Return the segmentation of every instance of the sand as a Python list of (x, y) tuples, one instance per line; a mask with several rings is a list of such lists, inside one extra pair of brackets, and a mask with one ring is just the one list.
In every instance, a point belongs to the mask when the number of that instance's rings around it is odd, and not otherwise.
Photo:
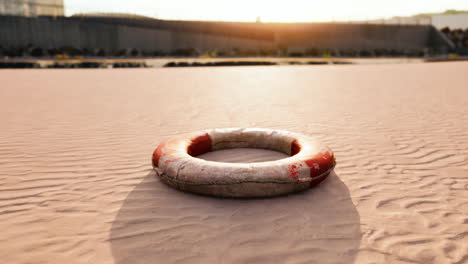
[(243, 148), (238, 148), (234, 149), (226, 149), (209, 152), (196, 157), (198, 158), (210, 161), (224, 162), (235, 163), (250, 163), (270, 161), (278, 160), (289, 157), (287, 154), (281, 152), (270, 150), (263, 149)]
[[(449, 63), (382, 65), (150, 69), (93, 70), (0, 70), (0, 259), (2, 263), (68, 263), (378, 263), (468, 263), (468, 62)], [(289, 130), (314, 136), (330, 145), (335, 152), (338, 163), (334, 173), (323, 184), (306, 192), (272, 199), (235, 200), (204, 197), (179, 192), (162, 184), (151, 170), (151, 153), (159, 142), (184, 133), (214, 127), (260, 127)]]

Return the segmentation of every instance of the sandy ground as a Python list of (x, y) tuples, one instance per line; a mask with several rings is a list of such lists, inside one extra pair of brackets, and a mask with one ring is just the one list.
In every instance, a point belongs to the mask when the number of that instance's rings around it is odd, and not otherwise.
[[(18, 58), (0, 59), (0, 62), (11, 63), (25, 62), (26, 63), (38, 63), (41, 67), (45, 67), (55, 64), (53, 63), (64, 64), (73, 64), (85, 62), (92, 63), (102, 63), (106, 64), (119, 63), (144, 63), (150, 67), (162, 67), (169, 63), (179, 63), (184, 62), (188, 63), (231, 62), (271, 62), (280, 64), (297, 63), (321, 62), (336, 63), (370, 64), (408, 63), (419, 63), (427, 61), (435, 61), (448, 60), (444, 57), (422, 58), (394, 58), (390, 57), (386, 58), (339, 58), (335, 57), (327, 58), (305, 57), (298, 58), (294, 57), (250, 57), (216, 58), (194, 58), (188, 57), (184, 58), (170, 57), (168, 58), (102, 58), (60, 59), (32, 59)], [(468, 58), (460, 57), (461, 60), (467, 60)]]
[[(342, 66), (317, 66), (95, 70), (0, 70), (0, 259), (2, 263), (117, 263), (451, 263), (468, 264), (468, 63), (454, 63)], [(259, 127), (283, 129), (313, 135), (330, 145), (336, 153), (338, 164), (332, 176), (319, 186), (303, 193), (271, 199), (234, 200), (203, 197), (179, 192), (162, 184), (151, 170), (150, 154), (159, 142), (183, 133), (214, 127)]]
[(196, 157), (198, 158), (211, 161), (238, 163), (259, 162), (279, 160), (288, 157), (288, 155), (281, 152), (263, 149), (243, 148), (238, 148), (234, 149), (227, 149), (209, 152)]

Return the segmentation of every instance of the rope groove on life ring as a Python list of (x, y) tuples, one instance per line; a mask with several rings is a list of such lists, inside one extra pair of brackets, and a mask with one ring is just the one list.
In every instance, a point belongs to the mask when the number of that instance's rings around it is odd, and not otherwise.
[[(254, 129), (217, 129), (195, 133), (185, 137), (170, 140), (159, 145), (153, 153), (153, 167), (162, 181), (176, 188), (186, 191), (203, 194), (227, 197), (257, 197), (278, 195), (302, 190), (316, 185), (325, 180), (334, 168), (336, 164), (334, 155), (330, 148), (321, 146), (316, 140), (299, 134), (283, 131), (252, 128)], [(206, 161), (195, 157), (208, 152), (231, 148), (253, 148), (270, 149), (288, 154), (290, 157), (274, 161), (251, 163), (229, 163)]]

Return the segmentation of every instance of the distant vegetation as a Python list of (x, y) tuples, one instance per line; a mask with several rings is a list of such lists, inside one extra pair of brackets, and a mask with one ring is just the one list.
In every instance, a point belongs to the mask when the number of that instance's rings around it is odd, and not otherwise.
[(123, 13), (115, 13), (97, 12), (92, 12), (88, 13), (81, 13), (73, 14), (72, 17), (85, 17), (83, 18), (90, 17), (102, 17), (121, 18), (140, 19), (148, 19), (152, 20), (155, 18), (151, 17), (137, 14)]
[[(410, 16), (410, 17), (417, 18), (431, 18), (432, 16), (439, 15), (451, 15), (464, 14), (468, 14), (468, 10), (460, 10), (450, 9), (443, 12), (433, 13), (423, 13), (417, 14)], [(393, 19), (408, 18), (408, 17), (404, 16), (395, 16), (391, 18)]]
[(468, 14), (468, 10), (460, 10), (450, 9), (443, 12), (435, 13), (423, 13), (414, 15), (414, 17), (422, 17), (420, 18), (426, 17), (430, 17), (436, 15), (449, 15), (464, 14)]

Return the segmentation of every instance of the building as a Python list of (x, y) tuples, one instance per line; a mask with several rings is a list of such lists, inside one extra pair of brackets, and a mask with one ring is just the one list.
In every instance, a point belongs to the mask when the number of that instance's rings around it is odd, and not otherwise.
[(468, 29), (468, 13), (464, 14), (446, 14), (436, 15), (432, 16), (432, 23), (436, 28), (440, 29), (445, 27), (449, 27), (451, 29)]
[(10, 15), (31, 17), (42, 16), (53, 16), (55, 17), (60, 16), (64, 16), (64, 4), (63, 0), (0, 0), (0, 15)]
[(403, 17), (396, 17), (385, 19), (370, 20), (350, 22), (353, 23), (384, 24), (411, 25), (433, 25), (435, 28), (440, 29), (447, 27), (451, 29), (461, 29), (463, 30), (468, 29), (468, 11), (455, 11), (458, 13), (450, 13), (450, 11), (447, 11), (443, 13), (426, 14), (422, 14), (413, 16)]
[(419, 17), (414, 16), (410, 17), (394, 17), (386, 19), (367, 20), (361, 21), (351, 22), (354, 23), (359, 23), (378, 24), (399, 25), (431, 25), (432, 22), (430, 17)]

